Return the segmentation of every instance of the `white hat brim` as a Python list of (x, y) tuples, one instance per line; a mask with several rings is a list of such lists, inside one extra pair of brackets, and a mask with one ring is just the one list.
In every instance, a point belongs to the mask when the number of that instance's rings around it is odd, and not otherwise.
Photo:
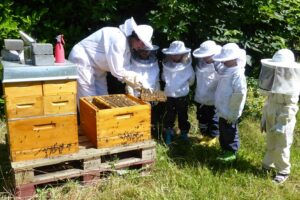
[(155, 51), (159, 49), (159, 46), (155, 45), (152, 44), (152, 48), (147, 47), (141, 50), (151, 51)]
[(170, 52), (168, 48), (164, 48), (163, 50), (162, 48), (162, 52), (165, 54), (170, 55), (176, 55), (183, 54), (191, 52), (191, 49), (189, 48), (184, 49), (186, 50), (176, 51), (178, 52), (171, 51)]
[(212, 56), (216, 53), (215, 52), (214, 50), (203, 52), (200, 51), (200, 48), (198, 48), (193, 51), (193, 56), (197, 58), (202, 58), (210, 56)]
[(238, 58), (240, 56), (236, 55), (232, 55), (227, 57), (225, 57), (221, 54), (217, 54), (219, 55), (213, 56), (213, 60), (216, 61), (221, 62), (233, 60)]
[(271, 59), (262, 59), (261, 62), (263, 65), (273, 67), (279, 67), (294, 68), (300, 67), (300, 64), (296, 62), (275, 62)]
[[(144, 43), (146, 47), (151, 48), (153, 48), (151, 41), (149, 41), (147, 37), (146, 39), (144, 33), (140, 32), (140, 30), (137, 25), (133, 27), (133, 29), (137, 35), (140, 40)], [(151, 38), (153, 33), (153, 31), (151, 34)]]

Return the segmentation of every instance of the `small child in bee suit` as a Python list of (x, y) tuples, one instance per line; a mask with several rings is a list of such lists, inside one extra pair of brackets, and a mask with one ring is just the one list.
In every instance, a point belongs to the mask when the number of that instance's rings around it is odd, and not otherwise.
[[(147, 48), (132, 52), (132, 55), (130, 61), (130, 70), (138, 74), (138, 80), (135, 81), (140, 84), (140, 88), (136, 88), (130, 85), (126, 85), (126, 89), (127, 93), (133, 96), (140, 98), (141, 94), (141, 88), (149, 90), (150, 92), (160, 90), (159, 73), (159, 67), (156, 54), (159, 47), (155, 45), (151, 48)], [(157, 129), (156, 124), (160, 122), (158, 122), (159, 117), (159, 113), (157, 109), (157, 102), (150, 102), (151, 106), (151, 113), (152, 133), (156, 135)]]
[(165, 56), (162, 64), (163, 64), (162, 80), (165, 82), (165, 86), (164, 91), (167, 97), (166, 106), (166, 113), (164, 119), (164, 128), (166, 136), (165, 142), (168, 146), (172, 142), (172, 138), (175, 134), (173, 129), (175, 124), (176, 117), (178, 117), (178, 124), (180, 131), (180, 137), (184, 140), (188, 140), (188, 133), (190, 129), (190, 124), (188, 120), (188, 113), (189, 95), (190, 87), (194, 82), (195, 78), (194, 71), (191, 64), (191, 54), (190, 56), (191, 48), (186, 48), (184, 42), (180, 41), (173, 41), (168, 48), (164, 48), (162, 52)]
[(222, 149), (222, 153), (216, 159), (221, 162), (229, 163), (236, 160), (236, 155), (240, 145), (239, 141), (238, 130), (238, 119), (241, 115), (245, 104), (247, 91), (247, 86), (245, 74), (246, 56), (245, 50), (239, 48), (237, 44), (233, 43), (228, 43), (222, 47), (220, 54), (213, 56), (213, 61), (220, 62), (224, 65), (218, 71), (219, 76), (217, 88), (215, 94), (215, 105), (219, 119), (219, 129), (220, 133), (219, 138), (220, 145)]
[(202, 136), (200, 144), (206, 146), (212, 146), (216, 144), (219, 133), (219, 122), (215, 107), (214, 105), (215, 101), (215, 92), (217, 87), (218, 81), (218, 74), (216, 70), (221, 67), (221, 62), (216, 62), (211, 58), (215, 55), (220, 53), (222, 47), (218, 45), (212, 40), (208, 40), (203, 42), (198, 49), (194, 50), (193, 55), (196, 59), (196, 65), (195, 69), (196, 79), (196, 85), (194, 101), (197, 108), (197, 117), (199, 124), (199, 128), (201, 132)]
[(290, 150), (293, 140), (293, 134), (296, 122), (296, 115), (298, 111), (298, 104), (300, 88), (299, 89), (300, 81), (300, 64), (296, 62), (293, 52), (288, 49), (281, 49), (276, 52), (271, 59), (262, 59), (261, 61), (262, 65), (259, 80), (259, 84), (262, 94), (267, 96), (263, 110), (261, 127), (263, 132), (266, 132), (266, 152), (262, 162), (264, 171), (270, 171), (272, 168), (276, 170), (276, 174), (273, 180), (274, 184), (283, 184), (287, 179), (291, 171), (290, 154)]

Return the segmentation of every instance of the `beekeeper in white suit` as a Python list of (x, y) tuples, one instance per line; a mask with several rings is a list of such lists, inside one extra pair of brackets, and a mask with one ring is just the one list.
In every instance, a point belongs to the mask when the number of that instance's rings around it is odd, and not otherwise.
[(262, 124), (262, 131), (266, 131), (266, 152), (263, 161), (263, 169), (268, 171), (274, 167), (277, 173), (273, 180), (274, 183), (283, 183), (289, 176), (291, 167), (290, 160), (290, 150), (293, 140), (293, 133), (296, 121), (296, 116), (298, 109), (298, 100), (300, 80), (300, 64), (296, 63), (293, 52), (288, 49), (281, 49), (276, 52), (271, 59), (261, 59), (262, 66), (259, 81), (259, 86), (263, 93), (268, 95), (263, 109)]
[(135, 85), (138, 81), (138, 75), (135, 73), (125, 69), (129, 69), (131, 53), (131, 49), (138, 50), (147, 47), (152, 48), (151, 39), (153, 32), (152, 26), (146, 25), (137, 25), (133, 18), (131, 18), (126, 20), (124, 24), (120, 25), (119, 28), (115, 27), (104, 27), (84, 39), (75, 45), (71, 51), (68, 59), (72, 62), (77, 64), (78, 76), (78, 98), (85, 96), (104, 95), (108, 93), (107, 86), (106, 73), (109, 72), (115, 77), (122, 81), (128, 81)]

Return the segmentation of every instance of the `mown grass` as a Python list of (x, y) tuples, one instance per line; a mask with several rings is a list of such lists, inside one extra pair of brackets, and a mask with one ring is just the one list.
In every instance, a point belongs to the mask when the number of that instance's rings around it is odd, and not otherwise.
[[(107, 180), (98, 182), (90, 186), (83, 186), (75, 181), (70, 181), (59, 187), (50, 187), (43, 189), (38, 189), (37, 199), (101, 199), (107, 200), (132, 199), (183, 199), (187, 200), (192, 199), (269, 199), (275, 200), (288, 199), (300, 199), (300, 126), (298, 122), (295, 130), (294, 141), (291, 154), (292, 170), (292, 174), (288, 181), (282, 186), (274, 185), (271, 181), (271, 175), (267, 175), (261, 172), (260, 168), (265, 146), (265, 135), (260, 133), (259, 123), (259, 119), (253, 119), (245, 118), (240, 124), (240, 135), (241, 147), (238, 156), (238, 160), (234, 163), (230, 165), (225, 165), (215, 162), (215, 158), (219, 152), (219, 146), (211, 148), (204, 148), (198, 144), (197, 131), (197, 123), (194, 108), (192, 108), (190, 114), (190, 118), (193, 125), (192, 130), (193, 134), (189, 143), (184, 143), (177, 140), (170, 147), (166, 147), (162, 141), (157, 141), (157, 157), (156, 162), (149, 175), (141, 177), (138, 171), (132, 171), (124, 176), (112, 175)], [(5, 133), (5, 126), (1, 131), (0, 139), (1, 143), (1, 166), (3, 158), (6, 164), (8, 159), (3, 156), (2, 151), (6, 148), (4, 144), (3, 133)], [(6, 179), (7, 172), (5, 170), (1, 177), (2, 180)], [(6, 198), (10, 195), (7, 193), (2, 195), (2, 198)], [(1, 181), (1, 189), (5, 185)], [(300, 117), (298, 113), (298, 120), (300, 123)]]

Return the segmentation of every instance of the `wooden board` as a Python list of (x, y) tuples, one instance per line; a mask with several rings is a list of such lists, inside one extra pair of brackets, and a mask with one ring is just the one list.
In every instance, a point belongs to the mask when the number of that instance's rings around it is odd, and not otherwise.
[(21, 120), (14, 120), (8, 121), (8, 133), (11, 156), (12, 161), (17, 161), (47, 157), (50, 157), (54, 155), (59, 155), (68, 153), (72, 153), (78, 151), (78, 144), (77, 115), (73, 114), (74, 115), (61, 115), (45, 117), (25, 118)]
[(75, 178), (80, 178), (83, 184), (93, 183), (98, 180), (106, 177), (111, 173), (128, 172), (132, 169), (138, 169), (141, 175), (148, 171), (155, 162), (156, 154), (156, 143), (152, 140), (126, 145), (121, 145), (116, 147), (97, 149), (90, 145), (85, 135), (81, 135), (79, 131), (79, 142), (80, 150), (76, 153), (49, 158), (45, 158), (25, 161), (20, 161), (11, 163), (15, 186), (15, 197), (26, 199), (32, 198), (35, 193), (35, 189), (40, 185), (55, 183), (60, 180), (62, 182)]
[(77, 153), (50, 158), (38, 159), (30, 161), (26, 161), (12, 162), (11, 164), (16, 186), (20, 186), (28, 184), (40, 184), (86, 175), (95, 175), (100, 176), (100, 172), (109, 172), (134, 166), (139, 165), (142, 167), (154, 163), (156, 156), (156, 143), (152, 140), (145, 142), (137, 143), (129, 145), (124, 145), (112, 148), (99, 149), (91, 148), (82, 149)]
[(45, 115), (58, 114), (76, 113), (77, 112), (76, 103), (76, 95), (74, 94), (63, 94), (59, 95), (53, 95), (45, 96), (43, 97), (44, 113)]
[(42, 83), (40, 82), (21, 82), (19, 83), (5, 83), (3, 84), (4, 92), (6, 98), (20, 97), (33, 96), (42, 96), (43, 94)]
[(55, 81), (51, 81), (43, 82), (43, 93), (45, 96), (50, 95), (68, 94), (76, 94), (77, 92), (77, 84), (76, 80), (57, 80)]
[(80, 127), (83, 133), (87, 136), (94, 146), (97, 146), (97, 137), (96, 114), (97, 107), (91, 103), (90, 104), (88, 98), (81, 98), (80, 101)]
[(80, 98), (80, 123), (83, 131), (97, 148), (112, 147), (114, 146), (139, 142), (151, 139), (151, 105), (129, 95), (106, 95), (108, 96), (103, 96), (88, 98)]
[(6, 98), (6, 105), (5, 103), (6, 109), (6, 114), (8, 119), (17, 118), (27, 117), (43, 115), (43, 105), (42, 96), (25, 96), (23, 97), (15, 97), (9, 98), (11, 97)]

